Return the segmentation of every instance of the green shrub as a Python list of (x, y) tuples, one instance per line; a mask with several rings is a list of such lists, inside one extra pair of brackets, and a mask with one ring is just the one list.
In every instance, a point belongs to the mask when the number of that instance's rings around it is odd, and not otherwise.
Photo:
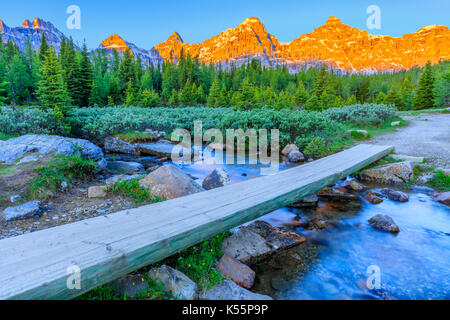
[(223, 276), (214, 268), (216, 261), (221, 258), (223, 254), (221, 250), (223, 240), (227, 237), (227, 232), (216, 236), (207, 241), (183, 251), (179, 255), (176, 266), (177, 269), (184, 273), (199, 285), (200, 289), (206, 289), (215, 285), (223, 280)]
[(134, 133), (143, 131), (148, 128), (159, 131), (170, 133), (179, 128), (188, 129), (193, 135), (194, 121), (202, 121), (204, 133), (209, 128), (217, 128), (225, 134), (227, 129), (254, 129), (279, 130), (281, 145), (297, 142), (300, 148), (306, 148), (313, 137), (319, 137), (325, 140), (326, 145), (330, 150), (339, 146), (339, 141), (343, 141), (347, 138), (345, 134), (344, 126), (349, 125), (362, 127), (382, 125), (395, 116), (395, 108), (383, 105), (367, 104), (328, 109), (322, 112), (316, 111), (306, 111), (276, 110), (265, 108), (246, 111), (229, 108), (190, 107), (178, 108), (161, 107), (155, 108), (131, 107), (83, 108), (73, 108), (64, 111), (64, 124), (61, 118), (52, 111), (47, 111), (31, 108), (26, 108), (17, 110), (7, 109), (0, 110), (0, 128), (7, 134), (44, 133), (55, 133), (64, 132), (65, 128), (71, 128), (71, 135), (93, 141), (103, 141), (105, 137), (127, 132)]
[(154, 203), (163, 201), (163, 199), (157, 197), (152, 195), (144, 188), (139, 185), (139, 179), (132, 179), (130, 180), (122, 180), (112, 185), (110, 185), (108, 191), (113, 192), (118, 192), (130, 198), (132, 198), (135, 202), (140, 203), (146, 202), (150, 203)]
[(314, 158), (318, 158), (326, 156), (328, 154), (328, 150), (324, 139), (320, 137), (313, 137), (309, 143), (303, 151), (306, 156)]
[(9, 135), (21, 135), (33, 133), (36, 134), (48, 134), (64, 132), (67, 128), (63, 122), (58, 120), (58, 116), (52, 109), (46, 110), (35, 108), (19, 108), (15, 109), (9, 108), (0, 108), (0, 128), (3, 133)]
[(333, 120), (349, 124), (354, 125), (361, 128), (369, 126), (380, 126), (387, 121), (395, 117), (397, 111), (395, 107), (386, 105), (374, 104), (365, 104), (363, 105), (358, 105), (348, 106), (340, 108), (333, 108), (323, 111), (323, 114)]
[(446, 192), (446, 191), (450, 191), (450, 175), (446, 175), (443, 171), (440, 170), (435, 172), (432, 178), (428, 181), (427, 185), (439, 191)]
[(55, 195), (64, 181), (70, 183), (75, 178), (82, 178), (93, 175), (97, 168), (97, 163), (92, 160), (86, 160), (79, 155), (67, 156), (58, 155), (51, 160), (48, 165), (34, 169), (39, 173), (32, 179), (31, 183), (26, 192), (28, 198), (37, 199), (46, 199)]

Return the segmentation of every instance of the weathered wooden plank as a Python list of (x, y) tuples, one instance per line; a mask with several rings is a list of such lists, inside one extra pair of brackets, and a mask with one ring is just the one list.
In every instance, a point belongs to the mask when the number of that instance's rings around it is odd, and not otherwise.
[[(0, 241), (0, 299), (66, 299), (74, 297), (135, 270), (161, 260), (181, 250), (196, 244), (217, 234), (257, 218), (285, 206), (326, 186), (330, 185), (390, 153), (391, 147), (368, 145), (360, 145), (353, 148), (314, 162), (276, 174), (173, 200), (58, 227)], [(71, 290), (67, 289), (68, 268), (75, 265), (81, 269), (82, 290)]]

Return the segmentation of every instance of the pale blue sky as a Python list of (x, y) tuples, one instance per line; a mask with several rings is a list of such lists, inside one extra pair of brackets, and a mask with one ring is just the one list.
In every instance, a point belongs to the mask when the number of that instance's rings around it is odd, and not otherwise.
[[(332, 15), (340, 18), (343, 23), (362, 29), (367, 29), (366, 24), (367, 17), (366, 10), (369, 5), (377, 5), (381, 8), (382, 20), (382, 30), (367, 30), (373, 34), (384, 34), (398, 36), (416, 31), (427, 24), (441, 24), (449, 26), (450, 1), (446, 0), (352, 0), (335, 1), (329, 0), (257, 0), (228, 0), (224, 1), (214, 0), (165, 0), (45, 0), (0, 1), (0, 18), (9, 26), (20, 25), (25, 18), (31, 19), (37, 16), (52, 22), (63, 32), (81, 43), (85, 38), (89, 47), (94, 49), (105, 38), (115, 33), (143, 48), (148, 49), (169, 37), (174, 31), (178, 31), (186, 42), (193, 43), (200, 42), (219, 33), (224, 30), (236, 26), (247, 17), (255, 16), (261, 19), (270, 33), (275, 35), (281, 42), (289, 42), (321, 25)], [(66, 8), (74, 3), (82, 9), (82, 30), (68, 30), (66, 26)]]

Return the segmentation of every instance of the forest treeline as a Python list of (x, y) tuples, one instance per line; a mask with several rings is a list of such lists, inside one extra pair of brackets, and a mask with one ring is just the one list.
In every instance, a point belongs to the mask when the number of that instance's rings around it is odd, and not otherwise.
[(290, 74), (287, 67), (264, 68), (257, 59), (239, 67), (223, 68), (199, 62), (196, 58), (182, 53), (176, 63), (166, 62), (160, 66), (145, 66), (139, 58), (135, 59), (130, 51), (120, 55), (115, 51), (99, 50), (89, 53), (85, 44), (79, 51), (71, 39), (63, 38), (59, 55), (50, 47), (43, 34), (41, 49), (35, 53), (29, 44), (24, 51), (20, 51), (14, 43), (0, 44), (0, 105), (37, 105), (43, 108), (51, 108), (67, 106), (90, 107), (114, 106), (119, 105), (149, 107), (169, 106), (174, 107), (204, 105), (211, 107), (231, 107), (241, 110), (260, 108), (320, 110), (348, 105), (370, 103), (395, 105), (400, 110), (415, 110), (450, 105), (450, 62), (446, 61), (433, 66), (429, 63), (424, 67), (394, 73), (362, 74), (350, 74), (340, 75), (319, 66), (294, 74)]

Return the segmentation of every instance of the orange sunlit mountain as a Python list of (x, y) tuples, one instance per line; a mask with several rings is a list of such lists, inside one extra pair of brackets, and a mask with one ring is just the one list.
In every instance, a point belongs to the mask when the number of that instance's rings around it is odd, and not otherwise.
[(130, 48), (127, 44), (126, 41), (121, 38), (118, 34), (115, 34), (106, 39), (101, 43), (100, 47), (103, 47), (107, 49), (114, 49), (119, 52), (124, 52), (128, 50), (131, 54), (132, 53)]
[[(310, 33), (306, 33), (289, 43), (280, 42), (274, 35), (270, 34), (259, 18), (251, 17), (244, 20), (239, 26), (227, 30), (201, 43), (193, 44), (185, 43), (179, 33), (175, 32), (165, 41), (148, 50), (143, 49), (115, 34), (103, 41), (98, 49), (115, 50), (122, 54), (129, 49), (135, 58), (139, 58), (146, 64), (158, 65), (165, 61), (177, 60), (182, 51), (206, 63), (221, 63), (228, 66), (232, 64), (238, 66), (254, 58), (259, 59), (264, 66), (287, 65), (292, 72), (312, 65), (325, 64), (334, 69), (349, 72), (376, 72), (395, 71), (424, 65), (429, 61), (436, 64), (441, 60), (450, 60), (450, 31), (447, 26), (439, 25), (426, 26), (415, 32), (399, 37), (372, 35), (367, 32), (348, 26), (335, 17), (330, 17), (327, 22)], [(0, 19), (0, 37), (4, 43), (11, 41), (24, 51), (28, 39), (35, 51), (40, 48), (42, 34), (45, 34), (47, 41), (58, 52), (63, 35), (52, 23), (36, 18), (32, 20), (25, 20), (21, 26), (11, 28)]]
[(179, 34), (175, 32), (168, 40), (159, 44), (154, 48), (165, 61), (175, 59), (180, 55), (181, 49), (192, 56), (198, 56), (199, 60), (206, 63), (245, 63), (250, 58), (258, 58), (266, 65), (287, 64), (291, 70), (304, 67), (309, 64), (325, 63), (331, 67), (349, 72), (366, 71), (386, 71), (408, 69), (417, 66), (423, 66), (428, 60), (433, 63), (450, 59), (450, 31), (448, 27), (435, 25), (422, 28), (416, 32), (399, 37), (373, 35), (342, 23), (338, 18), (330, 17), (326, 23), (312, 32), (303, 35), (289, 43), (280, 43), (275, 36), (270, 34), (258, 18), (251, 17), (247, 19), (235, 28), (227, 30), (218, 35), (199, 44), (189, 44), (184, 42)]

